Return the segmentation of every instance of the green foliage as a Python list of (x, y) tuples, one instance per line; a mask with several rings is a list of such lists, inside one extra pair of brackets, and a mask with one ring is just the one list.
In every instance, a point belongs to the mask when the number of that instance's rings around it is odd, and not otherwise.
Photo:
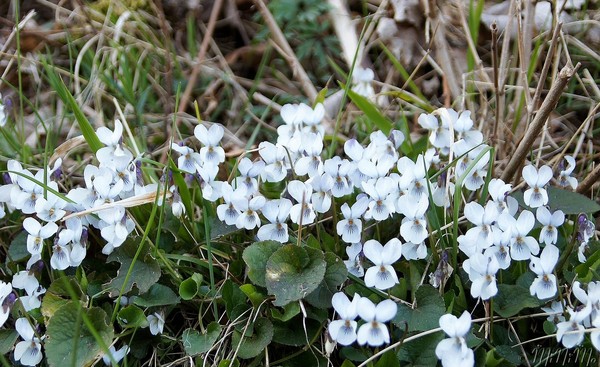
[(19, 336), (16, 330), (10, 329), (0, 329), (0, 354), (5, 355), (9, 353)]
[(27, 249), (27, 237), (28, 235), (26, 231), (21, 231), (11, 242), (8, 251), (8, 255), (6, 259), (7, 263), (8, 261), (17, 262), (23, 260), (30, 255)]
[[(273, 342), (281, 345), (297, 347), (302, 346), (307, 344), (307, 340), (311, 340), (322, 332), (322, 323), (319, 321), (311, 318), (303, 319), (302, 315), (297, 315), (297, 316), (285, 322), (279, 321), (277, 317), (273, 317), (273, 325), (274, 329), (273, 338)], [(299, 303), (291, 303), (289, 308), (292, 309)]]
[[(328, 58), (337, 58), (341, 53), (339, 42), (337, 38), (331, 31), (331, 24), (327, 14), (330, 8), (327, 2), (315, 0), (274, 0), (268, 2), (268, 6), (278, 24), (282, 30), (287, 40), (296, 51), (296, 55), (301, 62), (310, 66), (305, 68), (312, 79), (321, 82), (327, 81), (331, 74), (328, 70)], [(255, 38), (260, 41), (265, 41), (268, 35), (268, 28), (264, 27), (256, 34)]]
[(444, 301), (441, 297), (438, 290), (429, 285), (422, 285), (417, 290), (415, 294), (416, 300), (416, 308), (413, 309), (404, 304), (398, 305), (398, 311), (392, 322), (402, 328), (408, 324), (408, 331), (424, 331), (439, 327), (439, 318), (446, 313)]
[(234, 284), (229, 278), (224, 284), (221, 293), (226, 306), (227, 316), (231, 319), (235, 319), (247, 310), (249, 307), (246, 303), (246, 295), (240, 290), (238, 285)]
[(498, 284), (498, 294), (494, 299), (494, 311), (503, 317), (510, 317), (515, 315), (525, 308), (538, 307), (545, 303), (530, 295), (529, 289), (523, 287), (518, 285), (504, 284)]
[(122, 328), (141, 328), (148, 327), (148, 322), (144, 313), (140, 308), (134, 305), (128, 305), (120, 310), (118, 314), (117, 319)]
[(331, 299), (334, 293), (337, 292), (338, 287), (348, 278), (348, 272), (345, 264), (338, 256), (330, 252), (325, 252), (324, 257), (327, 266), (324, 277), (319, 286), (306, 297), (307, 302), (316, 307), (325, 309), (331, 307)]
[(264, 241), (260, 242), (257, 242), (244, 249), (243, 258), (248, 268), (248, 276), (253, 283), (262, 287), (266, 287), (266, 268), (268, 260), (273, 253), (278, 250), (281, 246), (278, 242), (272, 241)]
[(442, 331), (428, 335), (403, 343), (397, 354), (398, 360), (406, 362), (403, 366), (423, 366), (423, 367), (436, 365), (438, 359), (435, 353), (435, 347), (440, 341), (444, 339), (444, 334)]
[(72, 111), (83, 135), (90, 148), (94, 153), (103, 147), (92, 126), (83, 113), (79, 105), (61, 78), (55, 70), (53, 66), (45, 62), (43, 64), (51, 87), (55, 90), (61, 99)]
[[(70, 365), (81, 366), (91, 363), (112, 341), (114, 333), (107, 314), (100, 307), (82, 308), (74, 302), (68, 302), (59, 308), (47, 324), (47, 334), (48, 338), (45, 344), (45, 349), (49, 365), (53, 367), (70, 366)], [(91, 329), (82, 321), (85, 316), (90, 323)]]
[(178, 304), (180, 303), (180, 299), (171, 288), (161, 284), (158, 283), (151, 285), (148, 291), (138, 296), (132, 296), (132, 302), (137, 305), (143, 307), (148, 307), (165, 306)]
[[(562, 210), (565, 215), (570, 215), (584, 213), (592, 214), (600, 210), (600, 205), (595, 201), (581, 194), (571, 191), (552, 186), (550, 186), (546, 189), (548, 194), (548, 206), (551, 211)], [(523, 202), (523, 193), (516, 191), (513, 195), (518, 202), (520, 206), (532, 210)]]
[[(588, 282), (592, 280), (596, 275), (597, 270), (600, 265), (600, 251), (594, 251), (586, 260), (584, 263), (577, 265), (574, 269), (577, 275), (577, 280), (584, 282)], [(596, 241), (591, 241), (590, 246), (596, 247), (600, 244)]]
[(116, 277), (106, 284), (106, 289), (110, 291), (111, 298), (119, 295), (122, 289), (126, 292), (132, 291), (134, 284), (141, 294), (147, 292), (153, 284), (157, 283), (161, 273), (159, 264), (150, 253), (147, 245), (142, 248), (140, 253), (136, 260), (136, 253), (138, 250), (139, 243), (139, 238), (125, 240), (125, 243), (108, 256), (107, 262), (117, 262), (121, 265), (117, 273)]
[(523, 361), (522, 357), (518, 350), (512, 346), (504, 345), (498, 345), (494, 350), (497, 355), (513, 365), (521, 365)]
[(268, 292), (276, 297), (273, 304), (277, 306), (283, 306), (291, 302), (299, 300), (305, 297), (316, 289), (323, 280), (325, 275), (326, 265), (323, 252), (309, 247), (301, 247), (294, 245), (284, 245), (270, 256), (267, 262), (265, 270), (265, 279)]
[(76, 296), (80, 300), (80, 304), (84, 306), (88, 303), (88, 298), (82, 290), (78, 280), (73, 277), (64, 276), (54, 281), (47, 290), (43, 298), (41, 309), (42, 314), (46, 319), (50, 319), (56, 312), (65, 305), (73, 302), (72, 296)]
[(183, 332), (181, 340), (187, 355), (193, 356), (205, 353), (211, 349), (221, 333), (222, 329), (221, 325), (216, 322), (211, 322), (203, 333), (200, 333), (193, 329), (187, 329)]
[(375, 365), (375, 367), (400, 367), (400, 363), (393, 350), (390, 350), (382, 355), (378, 361)]
[(239, 358), (246, 359), (253, 358), (262, 353), (271, 342), (273, 337), (273, 326), (270, 320), (266, 318), (259, 318), (252, 324), (252, 332), (248, 334), (245, 334), (235, 329), (232, 339), (232, 349), (237, 349)]
[[(351, 90), (348, 90), (348, 95), (352, 101), (360, 110), (364, 112), (369, 119), (369, 121), (375, 124), (376, 128), (382, 131), (384, 134), (389, 135), (389, 133), (393, 127), (392, 122), (388, 119), (367, 99)], [(373, 126), (369, 130), (374, 130)]]
[(190, 300), (194, 298), (198, 293), (203, 280), (203, 276), (195, 272), (192, 276), (182, 281), (179, 287), (179, 294), (183, 300)]

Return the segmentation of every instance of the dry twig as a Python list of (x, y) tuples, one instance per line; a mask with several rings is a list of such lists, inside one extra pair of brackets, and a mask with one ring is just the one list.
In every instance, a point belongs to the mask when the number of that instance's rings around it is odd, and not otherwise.
[(569, 81), (577, 71), (581, 65), (579, 62), (574, 68), (572, 65), (567, 65), (559, 72), (557, 80), (552, 86), (549, 92), (524, 135), (513, 154), (502, 175), (502, 180), (506, 182), (511, 181), (515, 173), (526, 157), (534, 142), (542, 130), (550, 114), (556, 106), (561, 96), (564, 89)]

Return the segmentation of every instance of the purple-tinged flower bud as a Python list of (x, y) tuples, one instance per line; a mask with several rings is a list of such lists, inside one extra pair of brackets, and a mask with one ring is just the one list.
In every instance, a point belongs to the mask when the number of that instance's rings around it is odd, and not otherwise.
[(85, 247), (87, 244), (89, 233), (87, 227), (83, 227), (82, 230), (81, 238), (80, 239), (80, 243)]
[(3, 103), (5, 110), (6, 114), (9, 114), (12, 109), (14, 105), (11, 97), (8, 96), (4, 98)]
[(17, 295), (13, 292), (11, 292), (11, 293), (7, 295), (2, 304), (2, 308), (5, 313), (13, 306), (17, 299)]
[[(446, 171), (442, 171), (440, 175), (438, 176), (438, 180), (437, 182), (439, 187), (444, 187), (446, 186), (447, 176), (447, 169)], [(441, 167), (442, 169), (444, 168), (442, 167)]]
[(578, 217), (578, 226), (579, 228), (583, 227), (583, 226), (587, 220), (587, 218), (586, 214), (580, 214)]
[(13, 183), (8, 172), (4, 172), (6, 173), (3, 173), (3, 180), (5, 184), (11, 184)]
[(577, 238), (579, 242), (586, 242), (593, 236), (595, 228), (594, 222), (588, 219), (588, 217), (584, 214), (579, 214), (577, 221), (578, 227), (577, 225), (578, 231)]
[(32, 264), (29, 271), (32, 272), (37, 273), (41, 273), (45, 266), (44, 262), (43, 260), (39, 260), (33, 264)]
[(52, 179), (50, 180), (56, 180), (54, 181), (60, 180), (60, 179), (62, 176), (62, 169), (59, 167), (57, 167), (55, 171), (52, 174), (50, 178)]
[(121, 219), (121, 223), (124, 227), (126, 224), (127, 218), (127, 214), (128, 213), (124, 212), (123, 217)]
[(557, 169), (558, 172), (564, 171), (566, 167), (565, 166), (565, 161), (563, 158), (559, 163)]

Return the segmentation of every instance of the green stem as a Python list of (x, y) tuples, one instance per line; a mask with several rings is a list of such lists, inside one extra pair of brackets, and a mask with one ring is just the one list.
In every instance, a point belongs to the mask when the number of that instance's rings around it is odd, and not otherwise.
[(573, 232), (571, 240), (567, 245), (564, 251), (563, 251), (555, 268), (555, 273), (559, 275), (560, 271), (566, 262), (570, 255), (577, 241), (578, 227), (578, 225), (577, 218), (574, 223)]
[(157, 192), (150, 216), (148, 219), (147, 225), (139, 244), (136, 252), (133, 258), (126, 275), (122, 286), (119, 293), (111, 318), (111, 322), (115, 322), (120, 304), (121, 296), (125, 293), (125, 289), (128, 282), (130, 278), (135, 264), (141, 252), (144, 247), (144, 244), (148, 238), (151, 228), (154, 228), (153, 223), (156, 216), (158, 205), (158, 201), (159, 193), (161, 188), (160, 186), (157, 188)]
[[(211, 292), (212, 297), (216, 296), (215, 284), (214, 271), (211, 240), (210, 233), (210, 227), (208, 211), (207, 205), (207, 201), (202, 197), (203, 205), (203, 216), (206, 246), (207, 250), (208, 264)], [(218, 313), (217, 306), (216, 302), (212, 302), (215, 320), (218, 320)]]

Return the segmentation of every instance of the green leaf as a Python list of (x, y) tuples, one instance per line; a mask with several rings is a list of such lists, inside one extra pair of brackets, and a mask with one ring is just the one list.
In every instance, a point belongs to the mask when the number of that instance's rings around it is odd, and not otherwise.
[(435, 348), (440, 341), (444, 339), (444, 332), (439, 332), (424, 336), (402, 344), (402, 345), (397, 355), (398, 359), (406, 363), (401, 364), (404, 366), (420, 366), (424, 367), (431, 366), (436, 366), (438, 359), (435, 353)]
[(265, 273), (267, 262), (270, 256), (281, 247), (281, 243), (274, 241), (263, 241), (261, 242), (256, 242), (245, 249), (242, 256), (248, 268), (248, 276), (253, 283), (262, 287), (266, 287)]
[(146, 317), (143, 311), (138, 307), (134, 305), (128, 305), (120, 310), (117, 317), (119, 324), (124, 328), (143, 328), (148, 326), (148, 322)]
[(495, 349), (496, 354), (510, 363), (514, 365), (522, 365), (522, 358), (519, 349), (512, 347), (508, 345), (498, 345)]
[(356, 367), (356, 365), (350, 361), (346, 359), (342, 364), (341, 367)]
[(276, 308), (271, 308), (271, 314), (273, 318), (284, 322), (288, 321), (300, 313), (300, 307), (299, 303), (294, 302), (288, 304), (283, 307), (283, 312)]
[(544, 320), (543, 327), (544, 332), (548, 335), (555, 334), (557, 331), (557, 327), (555, 323), (547, 320)]
[[(591, 281), (595, 276), (600, 265), (600, 241), (590, 240), (588, 243), (589, 248), (586, 249), (586, 254), (588, 255), (585, 262), (575, 266), (574, 271), (576, 272), (577, 280), (583, 283), (587, 283)], [(571, 281), (574, 274), (572, 274), (570, 280)], [(568, 273), (565, 269), (565, 275)]]
[(404, 304), (399, 304), (397, 313), (392, 322), (402, 328), (404, 328), (404, 323), (408, 323), (408, 331), (424, 331), (433, 329), (439, 327), (439, 319), (445, 312), (445, 304), (437, 289), (429, 285), (423, 285), (416, 290), (416, 308), (412, 309), (408, 306)]
[(290, 359), (281, 364), (282, 367), (297, 367), (316, 366), (320, 366), (324, 367), (332, 364), (330, 360), (329, 362), (321, 353), (316, 353), (312, 350), (308, 350), (296, 355), (295, 355)]
[(180, 299), (171, 288), (161, 284), (156, 283), (152, 285), (148, 291), (141, 295), (132, 297), (132, 302), (137, 305), (143, 307), (149, 307), (164, 306), (178, 304), (180, 301)]
[(316, 99), (315, 98), (313, 109), (317, 104), (321, 103), (324, 103), (326, 96), (327, 96), (328, 88), (325, 87), (318, 93)]
[(83, 293), (78, 280), (73, 277), (66, 276), (55, 280), (50, 286), (43, 297), (41, 309), (42, 315), (47, 319), (49, 319), (53, 316), (55, 312), (66, 304), (73, 301), (69, 292), (69, 287), (76, 294), (79, 299), (82, 306), (85, 306), (88, 302), (88, 296)]
[(223, 301), (225, 302), (227, 316), (232, 320), (236, 318), (250, 307), (246, 303), (247, 298), (245, 294), (239, 289), (239, 286), (234, 283), (229, 279), (227, 279), (224, 284), (221, 292)]
[(364, 112), (369, 119), (371, 121), (386, 135), (388, 135), (393, 127), (393, 123), (388, 119), (366, 98), (362, 96), (351, 90), (348, 90), (348, 95), (352, 101), (360, 110)]
[(8, 251), (8, 255), (5, 262), (11, 261), (16, 262), (23, 260), (28, 257), (30, 254), (27, 249), (27, 241), (28, 233), (25, 231), (20, 232), (12, 241), (9, 247)]
[(90, 321), (96, 332), (105, 346), (109, 346), (113, 340), (114, 334), (113, 327), (109, 324), (107, 315), (101, 308), (97, 307), (89, 309), (83, 309), (74, 302), (69, 302), (55, 312), (47, 324), (45, 350), (46, 357), (49, 365), (58, 367), (67, 366), (82, 366), (91, 364), (103, 351), (98, 342), (83, 321), (81, 313), (85, 314)]
[[(422, 100), (426, 101), (427, 100), (420, 90), (417, 86), (411, 78), (410, 80), (410, 74), (406, 70), (401, 63), (389, 49), (382, 43), (380, 43), (384, 52), (388, 58), (390, 60), (405, 82), (408, 81), (408, 86), (411, 91)], [(428, 112), (432, 112), (429, 109)]]
[(273, 303), (276, 306), (282, 306), (294, 301), (302, 299), (316, 289), (324, 278), (326, 267), (326, 263), (324, 259), (324, 255), (321, 251), (308, 247), (300, 247), (296, 245), (284, 245), (272, 254), (269, 258), (266, 265), (266, 284), (269, 294), (275, 295), (276, 299)]
[(194, 273), (191, 277), (181, 282), (179, 288), (179, 293), (181, 297), (185, 300), (189, 300), (195, 297), (198, 293), (203, 280), (203, 276), (198, 273)]
[(363, 349), (358, 349), (358, 345), (357, 347), (348, 346), (346, 347), (341, 347), (340, 352), (340, 356), (348, 359), (355, 362), (362, 362), (366, 360), (370, 355), (371, 354), (367, 355), (367, 351)]
[(218, 367), (239, 367), (240, 365), (239, 361), (237, 359), (233, 361), (226, 359), (225, 360), (221, 360), (218, 365)]
[(400, 367), (400, 364), (398, 359), (393, 350), (390, 350), (382, 355), (379, 359), (375, 365), (375, 367)]
[(273, 337), (273, 326), (270, 320), (266, 318), (258, 318), (254, 323), (253, 328), (253, 332), (251, 336), (243, 336), (240, 331), (234, 330), (232, 337), (232, 349), (236, 349), (239, 344), (238, 356), (239, 358), (246, 359), (254, 358), (258, 355), (270, 344)]
[(244, 284), (240, 286), (240, 290), (249, 298), (252, 303), (253, 307), (258, 307), (266, 298), (265, 294), (257, 290), (256, 287), (251, 284)]
[[(546, 188), (548, 195), (548, 205), (550, 210), (553, 211), (559, 210), (563, 211), (565, 215), (573, 215), (583, 213), (589, 214), (594, 213), (600, 210), (600, 206), (596, 201), (578, 193), (552, 186)], [(524, 203), (523, 196), (523, 192), (519, 192), (517, 191), (511, 195), (518, 201), (520, 206), (528, 209), (533, 210)]]
[[(308, 318), (303, 321), (299, 315), (287, 322), (282, 322), (275, 319), (273, 321), (274, 331), (273, 342), (284, 345), (291, 346), (304, 346), (307, 344), (307, 340), (311, 340), (316, 334), (321, 332), (321, 327), (322, 323), (316, 320)], [(306, 330), (305, 332), (304, 325), (306, 325)]]
[(224, 222), (220, 220), (216, 217), (211, 217), (209, 221), (210, 225), (210, 232), (211, 240), (214, 240), (224, 236), (229, 235), (240, 230), (234, 225), (228, 225)]
[(6, 355), (10, 352), (14, 345), (19, 335), (16, 330), (10, 329), (0, 329), (0, 354)]
[(85, 116), (78, 103), (68, 89), (59, 75), (55, 71), (53, 66), (42, 60), (42, 64), (44, 65), (50, 86), (55, 90), (62, 101), (72, 110), (76, 120), (83, 135), (91, 150), (95, 153), (104, 146), (100, 141), (92, 126)]
[(327, 252), (324, 256), (327, 266), (323, 281), (319, 285), (317, 288), (306, 297), (307, 302), (316, 307), (321, 308), (327, 308), (331, 307), (331, 300), (335, 292), (337, 292), (337, 287), (347, 280), (347, 276), (348, 272), (346, 266), (342, 260), (333, 253)]
[(213, 346), (220, 334), (222, 329), (220, 324), (213, 321), (207, 327), (204, 334), (202, 334), (195, 330), (190, 328), (184, 331), (182, 337), (182, 342), (187, 355), (192, 356), (208, 352)]
[(495, 300), (494, 307), (494, 311), (501, 316), (507, 318), (515, 315), (525, 308), (532, 308), (537, 307), (545, 303), (530, 295), (529, 289), (517, 285), (499, 284), (498, 287), (498, 293), (494, 299)]
[[(110, 296), (114, 297), (118, 296), (124, 284), (124, 293), (131, 291), (135, 283), (140, 293), (144, 293), (148, 291), (152, 285), (156, 283), (160, 277), (161, 273), (160, 266), (156, 260), (151, 255), (148, 250), (148, 246), (142, 249), (140, 254), (135, 263), (133, 260), (139, 245), (136, 240), (140, 241), (138, 237), (127, 241), (107, 257), (107, 262), (118, 262), (121, 264), (116, 277), (104, 286), (110, 291)], [(132, 266), (131, 272), (126, 284), (125, 279), (129, 270)]]

